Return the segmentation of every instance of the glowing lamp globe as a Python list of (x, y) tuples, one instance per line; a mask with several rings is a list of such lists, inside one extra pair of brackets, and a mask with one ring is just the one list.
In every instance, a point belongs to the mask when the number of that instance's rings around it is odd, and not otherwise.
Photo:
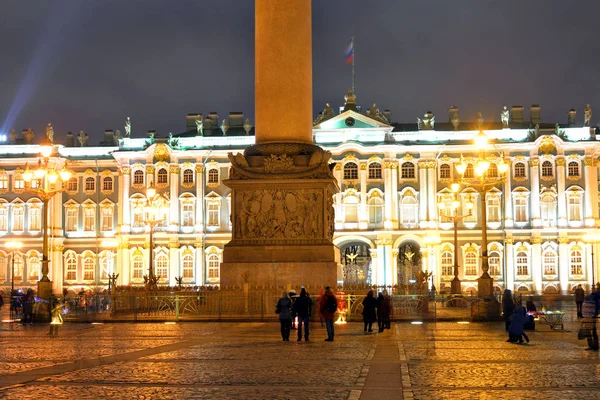
[(486, 134), (482, 131), (479, 131), (475, 138), (475, 143), (478, 149), (482, 149), (486, 147), (488, 143), (488, 138)]
[(41, 153), (44, 158), (49, 158), (52, 153), (52, 145), (46, 144), (45, 144), (41, 146)]

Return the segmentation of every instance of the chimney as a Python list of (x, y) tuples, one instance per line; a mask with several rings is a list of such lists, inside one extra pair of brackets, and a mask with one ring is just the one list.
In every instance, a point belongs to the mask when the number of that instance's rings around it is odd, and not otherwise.
[(516, 123), (523, 123), (524, 121), (524, 110), (523, 106), (513, 105), (511, 108), (511, 122)]
[(576, 110), (574, 109), (570, 109), (568, 112), (568, 126), (570, 127), (574, 127), (576, 124)]
[(230, 112), (229, 115), (229, 119), (228, 123), (231, 128), (236, 127), (242, 127), (244, 123), (244, 116), (243, 112)]
[(210, 112), (208, 116), (213, 122), (214, 127), (215, 126), (217, 126), (220, 124), (218, 123), (219, 117), (218, 113), (214, 112)]
[(72, 132), (68, 132), (66, 135), (66, 147), (75, 147), (75, 145), (74, 136)]
[(214, 121), (209, 115), (204, 121), (204, 129), (209, 131), (213, 129), (213, 123), (215, 127), (216, 126), (218, 125), (216, 121)]
[(389, 123), (391, 123), (391, 111), (389, 109), (385, 109), (383, 112), (384, 117), (386, 118)]
[(531, 105), (530, 108), (530, 121), (532, 125), (540, 124), (541, 120), (541, 107), (538, 105)]
[(186, 131), (192, 130), (196, 130), (197, 129), (196, 120), (202, 120), (203, 118), (202, 114), (200, 113), (197, 113), (193, 114), (187, 114), (186, 119)]
[(115, 145), (114, 140), (114, 132), (111, 130), (105, 130), (104, 135), (104, 145), (107, 146), (113, 146)]

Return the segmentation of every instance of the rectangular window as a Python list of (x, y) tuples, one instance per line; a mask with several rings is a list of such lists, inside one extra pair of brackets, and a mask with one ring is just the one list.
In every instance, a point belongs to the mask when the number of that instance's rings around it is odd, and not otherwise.
[(78, 190), (78, 178), (74, 177), (70, 178), (67, 185), (67, 191), (70, 192), (77, 192)]
[(8, 221), (8, 211), (6, 208), (2, 207), (1, 209), (0, 207), (0, 231), (5, 232), (7, 231)]
[(108, 192), (114, 191), (113, 190), (113, 181), (112, 177), (104, 177), (103, 180), (103, 191)]
[(101, 209), (102, 217), (102, 231), (112, 231), (113, 229), (113, 209), (108, 207), (106, 207)]
[(65, 230), (68, 232), (74, 232), (78, 230), (77, 209), (73, 208), (68, 208), (66, 211), (66, 217)]
[(569, 220), (572, 221), (581, 221), (581, 206), (580, 197), (576, 196), (570, 196), (569, 199)]
[(36, 207), (34, 208), (30, 208), (29, 211), (29, 230), (32, 231), (37, 231), (41, 230), (41, 209)]
[(488, 207), (487, 214), (488, 222), (500, 222), (500, 198), (496, 197), (493, 197), (488, 200)]
[(89, 232), (90, 232), (95, 230), (95, 209), (90, 207), (84, 209), (84, 231)]
[(515, 201), (515, 222), (517, 222), (524, 223), (528, 221), (527, 210), (527, 199), (525, 198), (516, 198)]
[(194, 224), (194, 208), (193, 204), (184, 204), (182, 207), (182, 218), (181, 225), (185, 227), (192, 227)]
[(25, 184), (24, 180), (20, 177), (16, 177), (15, 180), (15, 182), (14, 189), (22, 190), (23, 188), (24, 190)]
[(517, 254), (516, 261), (516, 265), (517, 275), (523, 276), (527, 276), (528, 274), (528, 258), (525, 252), (519, 252), (521, 253)]
[(488, 258), (489, 274), (493, 276), (497, 276), (501, 275), (500, 272), (500, 257), (498, 253), (491, 253)]
[(453, 270), (453, 266), (454, 262), (452, 254), (448, 251), (446, 251), (442, 253), (441, 263), (442, 267), (442, 275), (445, 276), (452, 276), (454, 275)]
[(13, 208), (13, 218), (12, 231), (15, 232), (22, 232), (24, 229), (24, 209), (23, 207)]
[(85, 191), (95, 191), (95, 178), (91, 177), (87, 177), (86, 179), (85, 177)]
[(5, 282), (7, 277), (7, 257), (3, 256), (0, 256), (0, 282)]
[(67, 260), (66, 265), (66, 280), (70, 281), (74, 281), (78, 278), (76, 278), (77, 268), (77, 262), (75, 258), (71, 258)]
[(133, 273), (132, 275), (133, 279), (140, 279), (144, 276), (143, 275), (144, 262), (141, 256), (135, 256), (133, 260)]
[(214, 202), (209, 202), (208, 205), (207, 215), (208, 219), (207, 224), (210, 226), (219, 226), (219, 219), (220, 207), (218, 203)]
[(547, 275), (556, 275), (557, 268), (557, 263), (556, 261), (557, 257), (554, 253), (550, 252), (546, 252), (543, 257), (544, 269), (544, 274)]
[(7, 175), (4, 175), (0, 176), (0, 190), (8, 190), (8, 177)]
[(164, 281), (168, 280), (168, 258), (165, 256), (160, 256), (156, 261), (156, 275), (161, 278), (159, 280)]

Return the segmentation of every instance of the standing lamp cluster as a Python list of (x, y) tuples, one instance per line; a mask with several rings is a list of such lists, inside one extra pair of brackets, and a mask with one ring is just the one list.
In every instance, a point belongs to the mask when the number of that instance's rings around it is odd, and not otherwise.
[(148, 275), (143, 277), (148, 291), (152, 291), (157, 289), (157, 284), (161, 276), (157, 276), (154, 271), (153, 258), (153, 250), (154, 246), (153, 241), (153, 232), (156, 225), (160, 224), (167, 220), (168, 210), (168, 196), (164, 196), (156, 191), (155, 187), (151, 186), (146, 189), (146, 204), (144, 208), (144, 222), (149, 226), (149, 256)]

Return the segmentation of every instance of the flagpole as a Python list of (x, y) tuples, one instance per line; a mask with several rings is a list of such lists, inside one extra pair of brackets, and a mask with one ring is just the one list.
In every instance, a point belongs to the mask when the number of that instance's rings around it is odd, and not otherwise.
[(354, 41), (355, 37), (353, 36), (351, 37), (352, 55), (352, 93), (355, 94), (355, 54)]

